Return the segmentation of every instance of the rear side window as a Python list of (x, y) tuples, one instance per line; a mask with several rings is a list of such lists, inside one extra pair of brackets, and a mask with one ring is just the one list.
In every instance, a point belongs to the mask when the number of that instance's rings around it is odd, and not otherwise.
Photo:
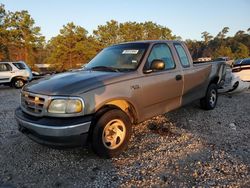
[(246, 59), (242, 61), (242, 65), (250, 65), (250, 59)]
[(183, 47), (179, 44), (176, 44), (174, 45), (178, 55), (181, 63), (183, 67), (189, 67), (190, 65), (190, 63), (187, 55)]
[(2, 63), (1, 65), (0, 63), (0, 72), (9, 71), (13, 70), (12, 69), (10, 65), (6, 63)]
[(21, 63), (14, 63), (12, 64), (20, 70), (22, 70), (26, 69), (25, 65)]
[(165, 70), (171, 69), (175, 68), (175, 62), (174, 62), (170, 48), (165, 44), (158, 44), (154, 46), (148, 58), (149, 68), (153, 60), (158, 59), (162, 60), (163, 62), (164, 60), (165, 66)]

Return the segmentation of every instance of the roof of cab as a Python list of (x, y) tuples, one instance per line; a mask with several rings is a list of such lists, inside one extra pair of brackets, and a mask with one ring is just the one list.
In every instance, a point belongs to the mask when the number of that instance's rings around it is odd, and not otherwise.
[(179, 43), (183, 43), (182, 41), (174, 40), (143, 40), (139, 41), (131, 41), (125, 42), (114, 44), (108, 47), (113, 47), (121, 45), (130, 44), (150, 44), (165, 43), (176, 43), (174, 42)]
[(122, 44), (135, 43), (151, 43), (149, 44), (155, 43), (170, 42), (179, 42), (179, 43), (182, 41), (174, 40), (143, 40), (139, 41), (132, 41), (120, 43), (118, 44)]

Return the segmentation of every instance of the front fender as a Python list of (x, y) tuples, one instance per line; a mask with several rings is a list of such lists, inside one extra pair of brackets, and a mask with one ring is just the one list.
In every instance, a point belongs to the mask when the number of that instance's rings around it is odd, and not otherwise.
[(139, 115), (138, 114), (138, 107), (137, 103), (133, 99), (133, 92), (129, 87), (129, 90), (126, 86), (126, 83), (122, 84), (114, 84), (108, 85), (89, 91), (86, 93), (84, 93), (82, 97), (85, 103), (85, 110), (86, 114), (93, 114), (97, 112), (99, 110), (106, 105), (113, 105), (118, 107), (122, 110), (128, 113), (128, 111), (132, 110), (135, 117), (137, 119)]

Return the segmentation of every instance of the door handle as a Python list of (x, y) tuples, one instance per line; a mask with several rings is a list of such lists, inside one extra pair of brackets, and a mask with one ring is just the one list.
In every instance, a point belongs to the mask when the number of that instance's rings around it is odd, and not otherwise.
[(182, 80), (182, 75), (176, 75), (176, 79), (177, 81)]

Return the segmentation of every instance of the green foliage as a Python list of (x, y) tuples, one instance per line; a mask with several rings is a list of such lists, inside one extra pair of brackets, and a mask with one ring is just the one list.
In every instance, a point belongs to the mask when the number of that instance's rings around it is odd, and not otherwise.
[(6, 51), (6, 47), (4, 43), (4, 39), (6, 38), (6, 33), (5, 35), (6, 31), (5, 31), (6, 29), (4, 27), (4, 20), (6, 16), (6, 13), (5, 8), (3, 4), (0, 4), (0, 60), (3, 59), (5, 59), (6, 55), (7, 57)]
[(248, 57), (250, 55), (249, 52), (248, 47), (245, 45), (241, 43), (239, 43), (238, 48), (235, 54), (235, 56), (237, 59), (242, 58)]
[(222, 56), (223, 57), (228, 57), (232, 58), (233, 56), (233, 55), (232, 51), (230, 47), (222, 46), (220, 46), (215, 52), (213, 56), (214, 58)]
[(66, 25), (60, 30), (60, 34), (53, 38), (48, 42), (47, 49), (49, 52), (48, 56), (45, 61), (46, 63), (51, 64), (57, 71), (61, 71), (75, 68), (79, 68), (82, 65), (90, 60), (97, 52), (99, 48), (95, 40), (91, 37), (87, 37), (87, 31), (82, 27), (74, 25), (75, 24), (71, 22)]
[(29, 14), (28, 11), (7, 12), (4, 10), (4, 6), (1, 6), (0, 12), (1, 18), (1, 26), (0, 30), (1, 40), (1, 59), (6, 60), (23, 60), (27, 62), (33, 68), (35, 63), (38, 56), (38, 50), (43, 48), (45, 40), (44, 36), (40, 35), (40, 27), (36, 27), (34, 21)]
[(106, 25), (102, 25), (98, 26), (97, 30), (93, 31), (94, 36), (99, 42), (103, 44), (103, 46), (110, 46), (108, 45), (124, 42), (130, 41), (147, 40), (167, 40), (180, 39), (180, 37), (178, 37), (172, 34), (172, 31), (168, 28), (149, 21), (150, 22), (139, 23), (135, 22), (131, 22), (119, 23), (115, 20), (111, 20), (111, 21), (106, 23)]
[[(18, 11), (14, 12), (6, 11), (4, 5), (0, 4), (0, 61), (12, 61), (23, 60), (27, 62), (32, 69), (37, 68), (33, 65), (44, 63), (51, 64), (51, 69), (61, 71), (78, 68), (90, 61), (100, 50), (107, 46), (118, 43), (131, 41), (146, 40), (181, 40), (181, 37), (174, 35), (170, 29), (166, 27), (150, 21), (142, 22), (131, 22), (119, 23), (114, 20), (110, 20), (103, 25), (99, 25), (92, 35), (88, 34), (87, 30), (80, 26), (75, 25), (73, 22), (64, 25), (57, 36), (53, 37), (47, 42), (45, 42), (45, 37), (40, 34), (40, 27), (35, 26), (34, 20), (27, 11)], [(249, 56), (250, 46), (250, 28), (245, 31), (240, 30), (232, 37), (226, 37), (230, 27), (225, 27), (214, 37), (206, 31), (201, 33), (203, 41), (187, 40), (186, 42), (194, 59), (201, 57), (208, 57), (228, 56), (232, 58), (243, 58)]]
[(225, 27), (221, 30), (223, 31), (220, 31), (216, 37), (220, 39), (224, 39), (226, 35), (229, 31), (229, 27)]
[(208, 44), (208, 42), (214, 37), (212, 36), (207, 32), (205, 31), (201, 33), (202, 35), (203, 40), (204, 38), (204, 43), (207, 44)]
[(45, 62), (51, 64), (58, 71), (60, 71), (77, 68), (86, 63), (98, 52), (103, 48), (110, 45), (123, 42), (139, 40), (162, 39), (174, 39), (177, 37), (171, 34), (171, 30), (165, 27), (156, 24), (152, 22), (139, 23), (133, 22), (118, 23), (117, 21), (112, 20), (103, 25), (98, 26), (97, 30), (93, 30), (93, 36), (88, 36), (87, 31), (83, 28), (79, 26), (75, 26), (73, 23), (69, 23), (60, 30), (60, 34), (58, 36), (54, 37), (48, 42), (47, 49), (49, 52), (48, 56), (45, 60)]
[(237, 31), (233, 37), (226, 37), (227, 32), (228, 34), (229, 29), (228, 27), (224, 27), (217, 35), (217, 36), (213, 38), (209, 33), (205, 31), (202, 33), (202, 37), (205, 41), (197, 41), (187, 40), (186, 42), (190, 50), (191, 54), (194, 59), (198, 59), (200, 57), (210, 57), (215, 58), (223, 56), (227, 56), (233, 59), (244, 58), (249, 57), (250, 45), (250, 33), (248, 34), (246, 33), (250, 31), (248, 28), (247, 32), (241, 30)]

